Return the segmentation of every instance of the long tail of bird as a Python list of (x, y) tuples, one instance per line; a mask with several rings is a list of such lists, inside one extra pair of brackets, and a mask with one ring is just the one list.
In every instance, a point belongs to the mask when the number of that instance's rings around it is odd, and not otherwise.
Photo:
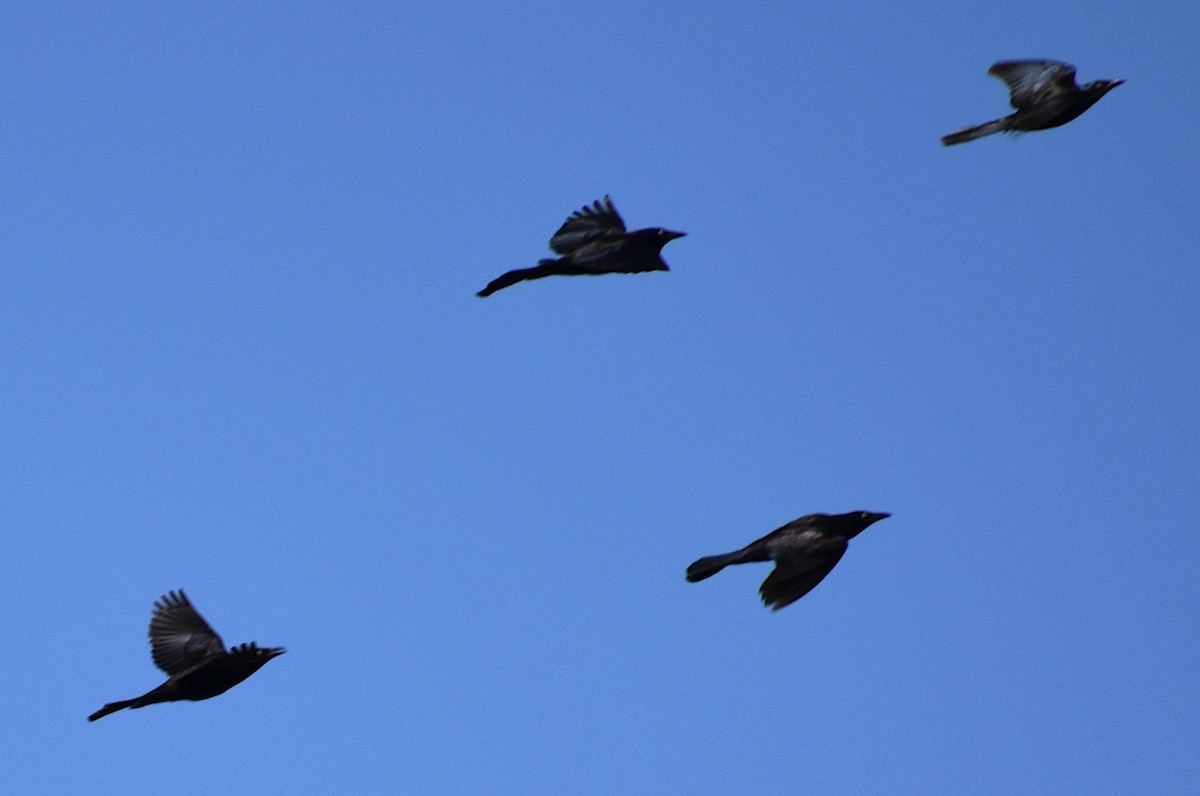
[(106, 704), (99, 710), (88, 716), (88, 721), (91, 722), (118, 711), (132, 706), (138, 701), (134, 699), (115, 702)]
[(559, 260), (549, 259), (542, 259), (536, 267), (511, 270), (494, 279), (482, 290), (477, 293), (478, 297), (485, 298), (500, 290), (522, 281), (544, 278), (548, 276), (564, 274), (570, 271)]
[(697, 560), (688, 567), (686, 573), (686, 579), (690, 582), (699, 582), (716, 574), (727, 566), (738, 562), (741, 551), (738, 552), (704, 557)]
[(975, 126), (972, 126), (944, 136), (940, 139), (944, 146), (951, 146), (975, 140), (985, 136), (1004, 131), (1007, 126), (1007, 119), (1003, 118)]

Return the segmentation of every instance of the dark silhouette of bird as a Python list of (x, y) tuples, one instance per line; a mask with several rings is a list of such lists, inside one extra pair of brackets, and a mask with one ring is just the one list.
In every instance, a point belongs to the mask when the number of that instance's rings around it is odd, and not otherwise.
[(550, 240), (550, 249), (562, 256), (557, 259), (543, 259), (533, 268), (512, 270), (498, 277), (476, 294), (480, 297), (486, 297), (517, 282), (542, 278), (554, 275), (594, 275), (612, 273), (634, 273), (670, 270), (660, 255), (662, 248), (672, 240), (683, 237), (686, 233), (657, 228), (640, 229), (629, 233), (609, 197), (604, 198), (571, 214)]
[(798, 518), (741, 549), (730, 553), (701, 558), (687, 567), (686, 578), (689, 582), (698, 582), (714, 575), (728, 565), (773, 560), (776, 565), (759, 590), (763, 601), (775, 611), (793, 603), (811, 591), (835, 566), (847, 550), (849, 540), (877, 521), (887, 518), (891, 514), (857, 511), (839, 515), (813, 514)]
[(1098, 80), (1079, 86), (1075, 81), (1076, 67), (1053, 60), (998, 61), (989, 69), (988, 74), (1003, 80), (1009, 88), (1011, 105), (1017, 112), (1003, 118), (961, 130), (942, 137), (941, 141), (946, 146), (956, 145), (998, 132), (1017, 133), (1047, 129), (1063, 125), (1078, 117), (1112, 89), (1122, 84), (1125, 80)]
[(254, 642), (242, 644), (226, 651), (221, 639), (193, 607), (184, 591), (169, 593), (156, 602), (149, 628), (153, 662), (170, 677), (162, 685), (137, 698), (109, 703), (88, 717), (89, 722), (125, 708), (139, 708), (156, 703), (185, 700), (198, 701), (219, 695), (246, 679), (273, 658), (285, 653), (285, 648), (258, 647)]

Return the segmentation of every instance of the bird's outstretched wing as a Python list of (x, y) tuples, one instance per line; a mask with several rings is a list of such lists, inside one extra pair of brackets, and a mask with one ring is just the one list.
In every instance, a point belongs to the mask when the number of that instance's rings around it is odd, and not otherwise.
[(776, 556), (776, 567), (762, 584), (760, 591), (763, 601), (774, 611), (787, 606), (809, 593), (837, 564), (848, 548), (847, 540), (840, 538), (820, 538), (800, 549)]
[(1017, 110), (1036, 105), (1056, 95), (1076, 90), (1075, 67), (1062, 62), (1049, 60), (998, 61), (989, 69), (988, 74), (1004, 81), (1010, 90), (1010, 104)]
[(572, 213), (550, 240), (550, 249), (561, 255), (570, 254), (586, 244), (599, 239), (619, 237), (625, 233), (625, 225), (607, 194), (603, 199)]
[(223, 641), (194, 608), (183, 591), (170, 592), (155, 603), (149, 630), (153, 660), (156, 666), (169, 675), (177, 674), (211, 655), (225, 653)]

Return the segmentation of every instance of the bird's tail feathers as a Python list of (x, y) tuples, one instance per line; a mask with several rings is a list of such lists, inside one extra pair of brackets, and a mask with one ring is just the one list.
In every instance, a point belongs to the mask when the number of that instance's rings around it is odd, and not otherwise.
[(92, 722), (117, 711), (134, 706), (137, 701), (137, 699), (109, 703), (105, 705), (99, 710), (88, 716), (88, 721)]
[(699, 582), (716, 574), (730, 564), (736, 563), (738, 554), (731, 553), (719, 555), (703, 557), (692, 563), (686, 570), (686, 579), (690, 582)]
[(552, 259), (541, 259), (536, 267), (508, 271), (490, 282), (485, 288), (477, 293), (478, 297), (485, 298), (502, 289), (522, 281), (536, 279), (569, 272), (560, 265), (560, 261)]
[(966, 128), (942, 137), (941, 141), (944, 146), (951, 146), (972, 141), (985, 136), (1004, 131), (1006, 127), (1007, 119), (999, 119), (990, 122)]

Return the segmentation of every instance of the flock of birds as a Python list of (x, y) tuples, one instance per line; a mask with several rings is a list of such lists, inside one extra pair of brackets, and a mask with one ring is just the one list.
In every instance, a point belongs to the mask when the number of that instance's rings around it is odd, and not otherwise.
[[(149, 629), (154, 664), (169, 676), (162, 685), (134, 699), (110, 702), (87, 718), (91, 722), (119, 710), (172, 701), (209, 699), (237, 685), (286, 650), (246, 643), (228, 649), (181, 590), (168, 593), (155, 603)], [(890, 514), (879, 512), (856, 511), (840, 515), (812, 514), (798, 518), (738, 550), (698, 559), (685, 570), (688, 582), (701, 582), (733, 564), (772, 561), (776, 565), (760, 587), (761, 598), (773, 610), (781, 609), (806, 595), (833, 569), (847, 550), (849, 540)], [(608, 196), (570, 215), (548, 243), (559, 257), (543, 259), (534, 267), (509, 271), (492, 281), (476, 295), (484, 298), (515, 283), (557, 275), (592, 275), (670, 270), (660, 255), (664, 245), (686, 234), (657, 227), (629, 232)], [(962, 129), (941, 138), (945, 147), (960, 144), (999, 132), (1018, 133), (1059, 127), (1075, 119), (1124, 80), (1099, 80), (1078, 86), (1074, 67), (1051, 59), (996, 62), (988, 72), (1007, 84), (1014, 113), (1000, 119)]]

